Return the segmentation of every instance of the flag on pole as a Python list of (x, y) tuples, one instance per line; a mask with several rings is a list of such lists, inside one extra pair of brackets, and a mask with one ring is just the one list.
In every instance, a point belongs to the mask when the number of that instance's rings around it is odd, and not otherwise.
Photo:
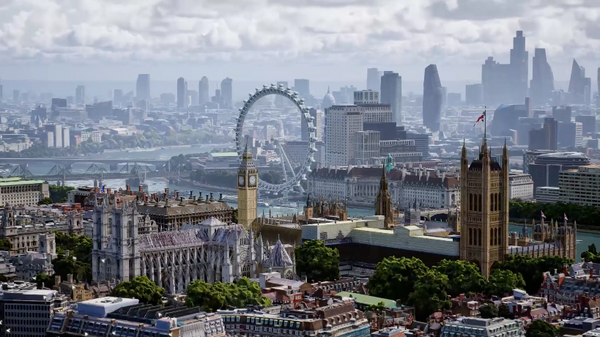
[(543, 211), (541, 211), (541, 218), (546, 219), (546, 217)]
[(564, 213), (564, 220), (567, 221), (568, 221), (568, 216), (567, 218), (566, 213)]
[(485, 109), (481, 116), (480, 115), (474, 124), (473, 127), (474, 127), (480, 122), (485, 120), (486, 115), (486, 111)]

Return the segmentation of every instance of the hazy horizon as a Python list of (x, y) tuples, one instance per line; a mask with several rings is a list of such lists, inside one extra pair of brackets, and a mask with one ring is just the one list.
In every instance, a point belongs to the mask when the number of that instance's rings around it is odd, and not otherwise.
[(234, 0), (129, 0), (125, 2), (113, 0), (19, 0), (1, 2), (0, 51), (0, 79), (38, 81), (134, 81), (138, 73), (149, 73), (154, 81), (174, 81), (179, 77), (222, 79), (229, 76), (236, 81), (291, 80), (295, 78), (307, 78), (317, 82), (334, 81), (361, 83), (366, 80), (366, 67), (397, 71), (405, 81), (422, 81), (424, 67), (437, 63), (442, 81), (480, 82), (481, 66), (488, 56), (507, 64), (516, 30), (524, 30), (530, 62), (535, 47), (545, 48), (556, 79), (568, 80), (573, 58), (586, 68), (587, 75), (595, 79), (600, 53), (600, 2), (593, 0), (367, 0), (246, 0), (242, 2)]

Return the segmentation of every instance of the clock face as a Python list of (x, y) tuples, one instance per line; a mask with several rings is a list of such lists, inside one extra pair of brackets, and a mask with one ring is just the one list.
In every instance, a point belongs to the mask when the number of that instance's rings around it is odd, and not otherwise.
[(240, 175), (239, 177), (238, 175), (238, 185), (240, 186), (244, 186), (245, 181), (245, 177)]
[(249, 177), (249, 185), (252, 186), (256, 186), (257, 177), (254, 175), (253, 175)]

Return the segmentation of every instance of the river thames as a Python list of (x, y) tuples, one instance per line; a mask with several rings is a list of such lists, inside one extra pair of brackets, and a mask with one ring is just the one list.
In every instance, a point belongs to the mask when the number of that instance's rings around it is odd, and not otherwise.
[[(152, 159), (167, 160), (173, 156), (181, 154), (191, 154), (196, 153), (209, 152), (215, 148), (225, 148), (227, 145), (203, 145), (205, 146), (183, 147), (165, 148), (134, 151), (136, 150), (107, 152), (97, 155), (86, 156), (81, 158), (89, 158), (91, 162), (100, 155), (103, 159), (121, 159), (132, 162), (136, 160)], [(172, 184), (164, 179), (150, 179), (146, 182), (150, 192), (160, 192), (169, 187), (170, 191), (177, 189), (181, 195), (185, 195), (191, 190), (197, 195), (201, 190), (204, 194), (213, 192), (216, 199), (221, 192), (217, 189), (198, 189), (197, 187)], [(579, 260), (581, 253), (587, 250), (587, 247), (593, 243), (600, 244), (600, 234), (579, 232), (577, 236), (577, 255)], [(302, 205), (297, 208), (269, 207), (258, 207), (258, 214), (261, 215), (264, 211), (267, 215), (270, 210), (273, 215), (284, 215), (302, 212)], [(29, 169), (34, 174), (46, 174), (51, 170), (54, 165), (49, 163), (41, 163), (35, 166), (30, 165)], [(348, 215), (351, 217), (362, 217), (375, 214), (373, 210), (354, 208), (348, 208)], [(104, 185), (114, 189), (125, 188), (125, 180), (121, 179), (109, 180), (104, 180)], [(67, 181), (67, 185), (76, 187), (81, 186), (93, 186), (93, 180), (79, 180), (77, 181)], [(73, 165), (72, 171), (77, 172), (84, 172), (91, 165), (87, 163), (80, 163)], [(510, 231), (521, 231), (522, 226), (518, 225), (510, 225)], [(235, 202), (227, 202), (233, 207), (237, 206)]]

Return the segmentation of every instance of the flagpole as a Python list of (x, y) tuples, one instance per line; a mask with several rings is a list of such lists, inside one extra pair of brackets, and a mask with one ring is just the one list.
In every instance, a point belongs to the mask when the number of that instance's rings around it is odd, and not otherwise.
[(487, 108), (485, 105), (484, 110), (484, 131), (483, 140), (486, 141), (487, 131)]

